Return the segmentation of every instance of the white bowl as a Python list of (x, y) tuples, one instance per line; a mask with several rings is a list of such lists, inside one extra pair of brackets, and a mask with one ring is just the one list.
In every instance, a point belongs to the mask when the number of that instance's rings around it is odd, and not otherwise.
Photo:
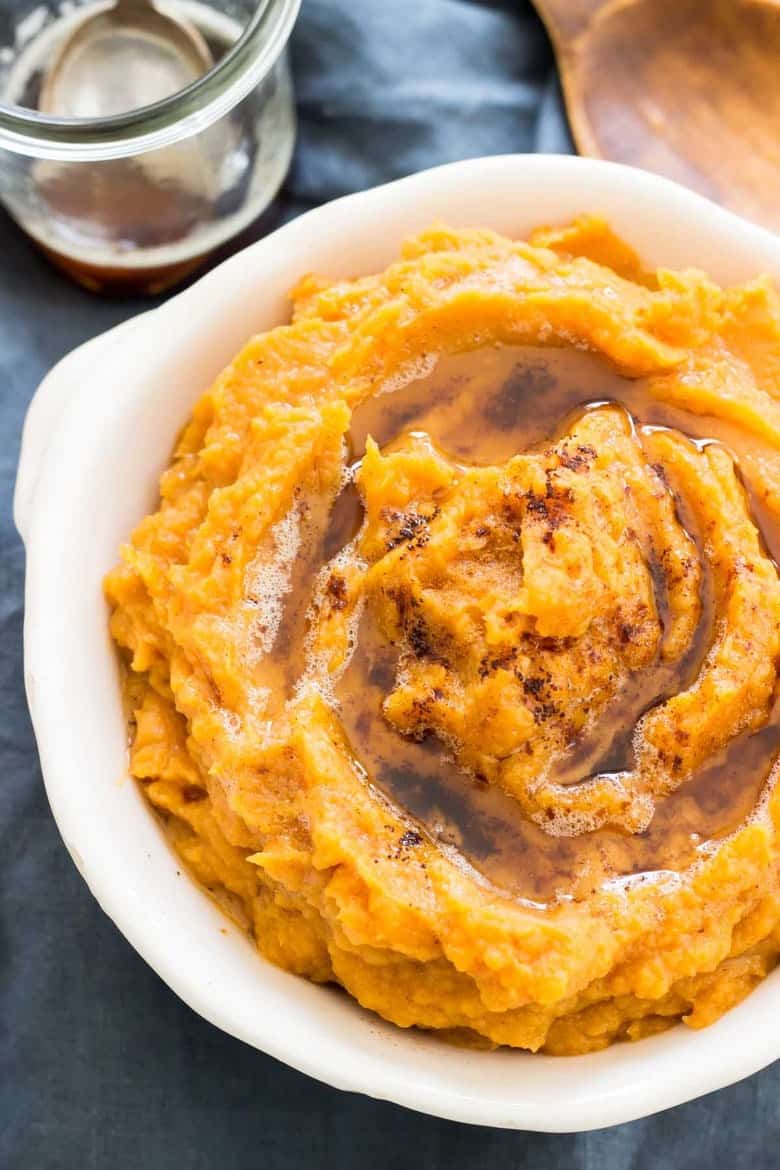
[(287, 319), (287, 289), (308, 269), (342, 278), (379, 270), (395, 257), (401, 240), (439, 217), (454, 225), (485, 225), (518, 237), (542, 222), (559, 223), (583, 211), (601, 211), (651, 264), (705, 267), (719, 282), (738, 281), (765, 270), (780, 280), (780, 240), (670, 182), (637, 170), (567, 157), (507, 156), (457, 163), (346, 198), (309, 213), (231, 259), (174, 299), (83, 346), (62, 361), (41, 384), (26, 421), (15, 503), (16, 521), (27, 548), (25, 680), (50, 803), (66, 845), (95, 897), (131, 943), (177, 994), (215, 1026), (332, 1085), (459, 1121), (546, 1131), (584, 1130), (622, 1122), (674, 1105), (740, 1079), (780, 1057), (780, 972), (769, 977), (746, 1001), (702, 1033), (684, 1028), (592, 1055), (558, 1058), (507, 1051), (462, 1052), (421, 1033), (400, 1030), (364, 1012), (344, 994), (307, 983), (264, 962), (241, 932), (234, 930), (180, 868), (141, 795), (126, 778), (126, 731), (100, 581), (132, 526), (156, 501), (157, 479), (191, 405), (248, 337)]

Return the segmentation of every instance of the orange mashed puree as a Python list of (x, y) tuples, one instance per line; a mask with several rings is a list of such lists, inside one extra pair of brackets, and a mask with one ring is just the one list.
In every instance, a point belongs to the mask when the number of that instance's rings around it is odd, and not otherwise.
[(140, 523), (106, 582), (112, 632), (127, 665), (132, 769), (190, 871), (252, 934), (264, 958), (311, 980), (338, 983), (362, 1005), (403, 1027), (432, 1029), (459, 1042), (575, 1054), (656, 1032), (680, 1020), (697, 1028), (719, 1017), (772, 969), (780, 952), (778, 661), (780, 657), (780, 584), (774, 558), (780, 546), (780, 303), (768, 280), (722, 290), (699, 271), (649, 273), (601, 220), (587, 217), (519, 243), (487, 231), (435, 228), (405, 243), (401, 259), (381, 274), (342, 282), (307, 276), (294, 291), (292, 323), (253, 338), (197, 403), (160, 483), (160, 506)]

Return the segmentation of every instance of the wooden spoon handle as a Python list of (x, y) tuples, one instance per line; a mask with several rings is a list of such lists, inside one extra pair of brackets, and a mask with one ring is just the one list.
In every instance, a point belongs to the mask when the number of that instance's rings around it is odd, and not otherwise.
[(556, 47), (559, 51), (570, 47), (572, 41), (586, 29), (599, 10), (614, 2), (614, 0), (535, 0), (535, 5)]

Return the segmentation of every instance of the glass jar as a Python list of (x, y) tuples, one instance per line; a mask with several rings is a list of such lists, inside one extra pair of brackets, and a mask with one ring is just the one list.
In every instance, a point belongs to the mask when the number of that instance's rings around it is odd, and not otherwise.
[(274, 197), (288, 169), (296, 130), (291, 82), (284, 52), (301, 0), (163, 0), (162, 10), (195, 26), (205, 38), (215, 63), (212, 69), (179, 92), (129, 112), (93, 119), (52, 117), (36, 109), (43, 75), (66, 37), (83, 16), (87, 5), (69, 0), (9, 0), (0, 0), (0, 198), (14, 219), (55, 263), (84, 285), (97, 291), (158, 292), (183, 278), (220, 245), (254, 221)]

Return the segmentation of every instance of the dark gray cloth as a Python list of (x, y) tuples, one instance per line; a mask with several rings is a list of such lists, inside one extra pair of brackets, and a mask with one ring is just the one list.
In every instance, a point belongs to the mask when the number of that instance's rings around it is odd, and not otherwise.
[[(132, 950), (95, 904), (61, 844), (46, 803), (23, 694), (21, 656), (23, 553), (9, 516), (21, 422), (29, 398), (46, 369), (68, 349), (144, 307), (138, 302), (104, 302), (82, 292), (52, 271), (8, 221), (0, 218), (0, 475), (2, 495), (0, 570), (0, 852), (1, 928), (0, 1167), (5, 1170), (369, 1170), (523, 1168), (554, 1170), (697, 1170), (701, 1167), (775, 1167), (780, 1133), (780, 1064), (724, 1092), (645, 1121), (588, 1135), (559, 1137), (485, 1130), (443, 1122), (320, 1086), (219, 1032), (185, 1007)], [(550, 50), (541, 26), (526, 3), (475, 3), (459, 0), (305, 0), (292, 51), (301, 119), (299, 150), (277, 214), (286, 217), (335, 196), (438, 163), (491, 152), (570, 150)]]

